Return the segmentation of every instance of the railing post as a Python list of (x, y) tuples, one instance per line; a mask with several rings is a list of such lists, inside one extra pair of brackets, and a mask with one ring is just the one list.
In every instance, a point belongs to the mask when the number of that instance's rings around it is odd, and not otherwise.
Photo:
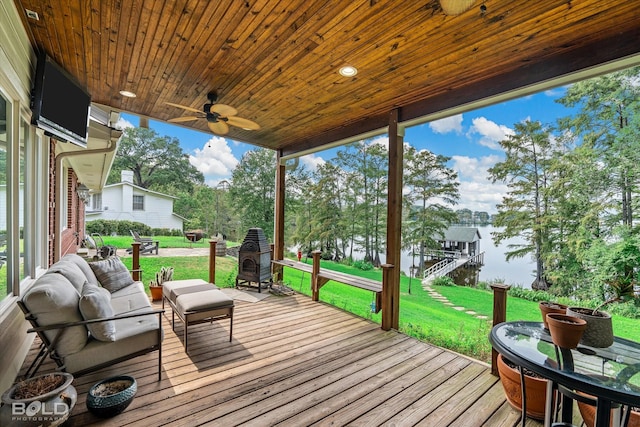
[(217, 240), (209, 240), (210, 249), (209, 256), (209, 283), (215, 284), (216, 259), (216, 252)]
[(135, 281), (141, 281), (140, 266), (140, 261), (139, 259), (141, 242), (132, 242), (132, 279)]
[[(507, 297), (507, 293), (511, 286), (503, 284), (492, 284), (491, 287), (493, 291), (493, 326), (506, 321)], [(492, 348), (492, 352), (491, 373), (498, 377), (497, 358), (498, 354), (496, 350)]]
[(381, 329), (385, 330), (398, 329), (399, 325), (398, 319), (399, 301), (399, 289), (396, 291), (392, 274), (394, 265), (390, 264), (383, 264), (382, 297), (382, 310)]
[(312, 265), (312, 275), (311, 279), (312, 295), (312, 300), (318, 302), (319, 298), (318, 274), (320, 269), (320, 264), (321, 250), (313, 250), (312, 253), (313, 264)]

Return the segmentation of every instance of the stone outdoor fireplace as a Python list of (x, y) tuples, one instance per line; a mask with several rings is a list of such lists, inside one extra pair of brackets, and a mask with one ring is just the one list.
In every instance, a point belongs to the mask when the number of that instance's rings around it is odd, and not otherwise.
[(238, 257), (238, 274), (236, 278), (236, 287), (241, 286), (257, 286), (259, 293), (263, 287), (267, 287), (272, 284), (271, 261), (271, 249), (263, 230), (260, 228), (250, 228), (239, 250)]

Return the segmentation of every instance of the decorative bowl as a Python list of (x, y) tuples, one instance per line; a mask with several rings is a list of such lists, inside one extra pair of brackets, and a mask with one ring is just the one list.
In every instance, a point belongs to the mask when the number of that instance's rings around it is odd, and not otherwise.
[(112, 417), (124, 411), (132, 401), (137, 391), (137, 381), (131, 376), (122, 375), (106, 379), (97, 383), (90, 388), (86, 401), (87, 409), (98, 417), (105, 418)]

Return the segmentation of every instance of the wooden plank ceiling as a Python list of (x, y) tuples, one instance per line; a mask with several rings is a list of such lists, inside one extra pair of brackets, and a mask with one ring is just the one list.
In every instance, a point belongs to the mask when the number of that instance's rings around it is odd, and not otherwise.
[[(390, 110), (397, 108), (402, 122), (604, 63), (640, 53), (640, 8), (635, 0), (477, 0), (471, 9), (457, 16), (444, 15), (438, 0), (218, 0), (14, 0), (18, 9), (36, 11), (40, 20), (23, 18), (35, 48), (45, 51), (87, 87), (95, 102), (120, 110), (164, 121), (176, 117), (194, 114), (165, 104), (169, 101), (201, 110), (210, 90), (219, 92), (218, 102), (236, 107), (238, 115), (261, 124), (261, 129), (253, 132), (232, 126), (227, 137), (272, 149), (282, 149), (285, 155), (385, 127)], [(348, 78), (338, 75), (338, 69), (347, 63), (358, 68), (358, 75)], [(203, 119), (181, 123), (207, 132), (207, 122)], [(137, 98), (124, 98), (118, 91), (125, 89), (137, 93)]]

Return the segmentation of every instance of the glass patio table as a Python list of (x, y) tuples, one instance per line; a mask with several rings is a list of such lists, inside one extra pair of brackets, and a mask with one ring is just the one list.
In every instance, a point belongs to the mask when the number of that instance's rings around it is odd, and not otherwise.
[[(613, 344), (607, 348), (593, 348), (580, 345), (575, 349), (564, 349), (554, 345), (549, 334), (541, 322), (530, 322), (521, 321), (501, 323), (493, 327), (489, 339), (495, 350), (514, 363), (530, 370), (550, 380), (548, 391), (556, 385), (560, 385), (566, 390), (584, 392), (596, 398), (596, 427), (609, 427), (612, 404), (626, 406), (628, 417), (628, 407), (640, 407), (640, 343), (616, 337)], [(573, 400), (565, 397), (561, 421), (571, 423), (571, 417)], [(545, 425), (550, 424), (552, 400), (548, 395), (545, 419)]]

